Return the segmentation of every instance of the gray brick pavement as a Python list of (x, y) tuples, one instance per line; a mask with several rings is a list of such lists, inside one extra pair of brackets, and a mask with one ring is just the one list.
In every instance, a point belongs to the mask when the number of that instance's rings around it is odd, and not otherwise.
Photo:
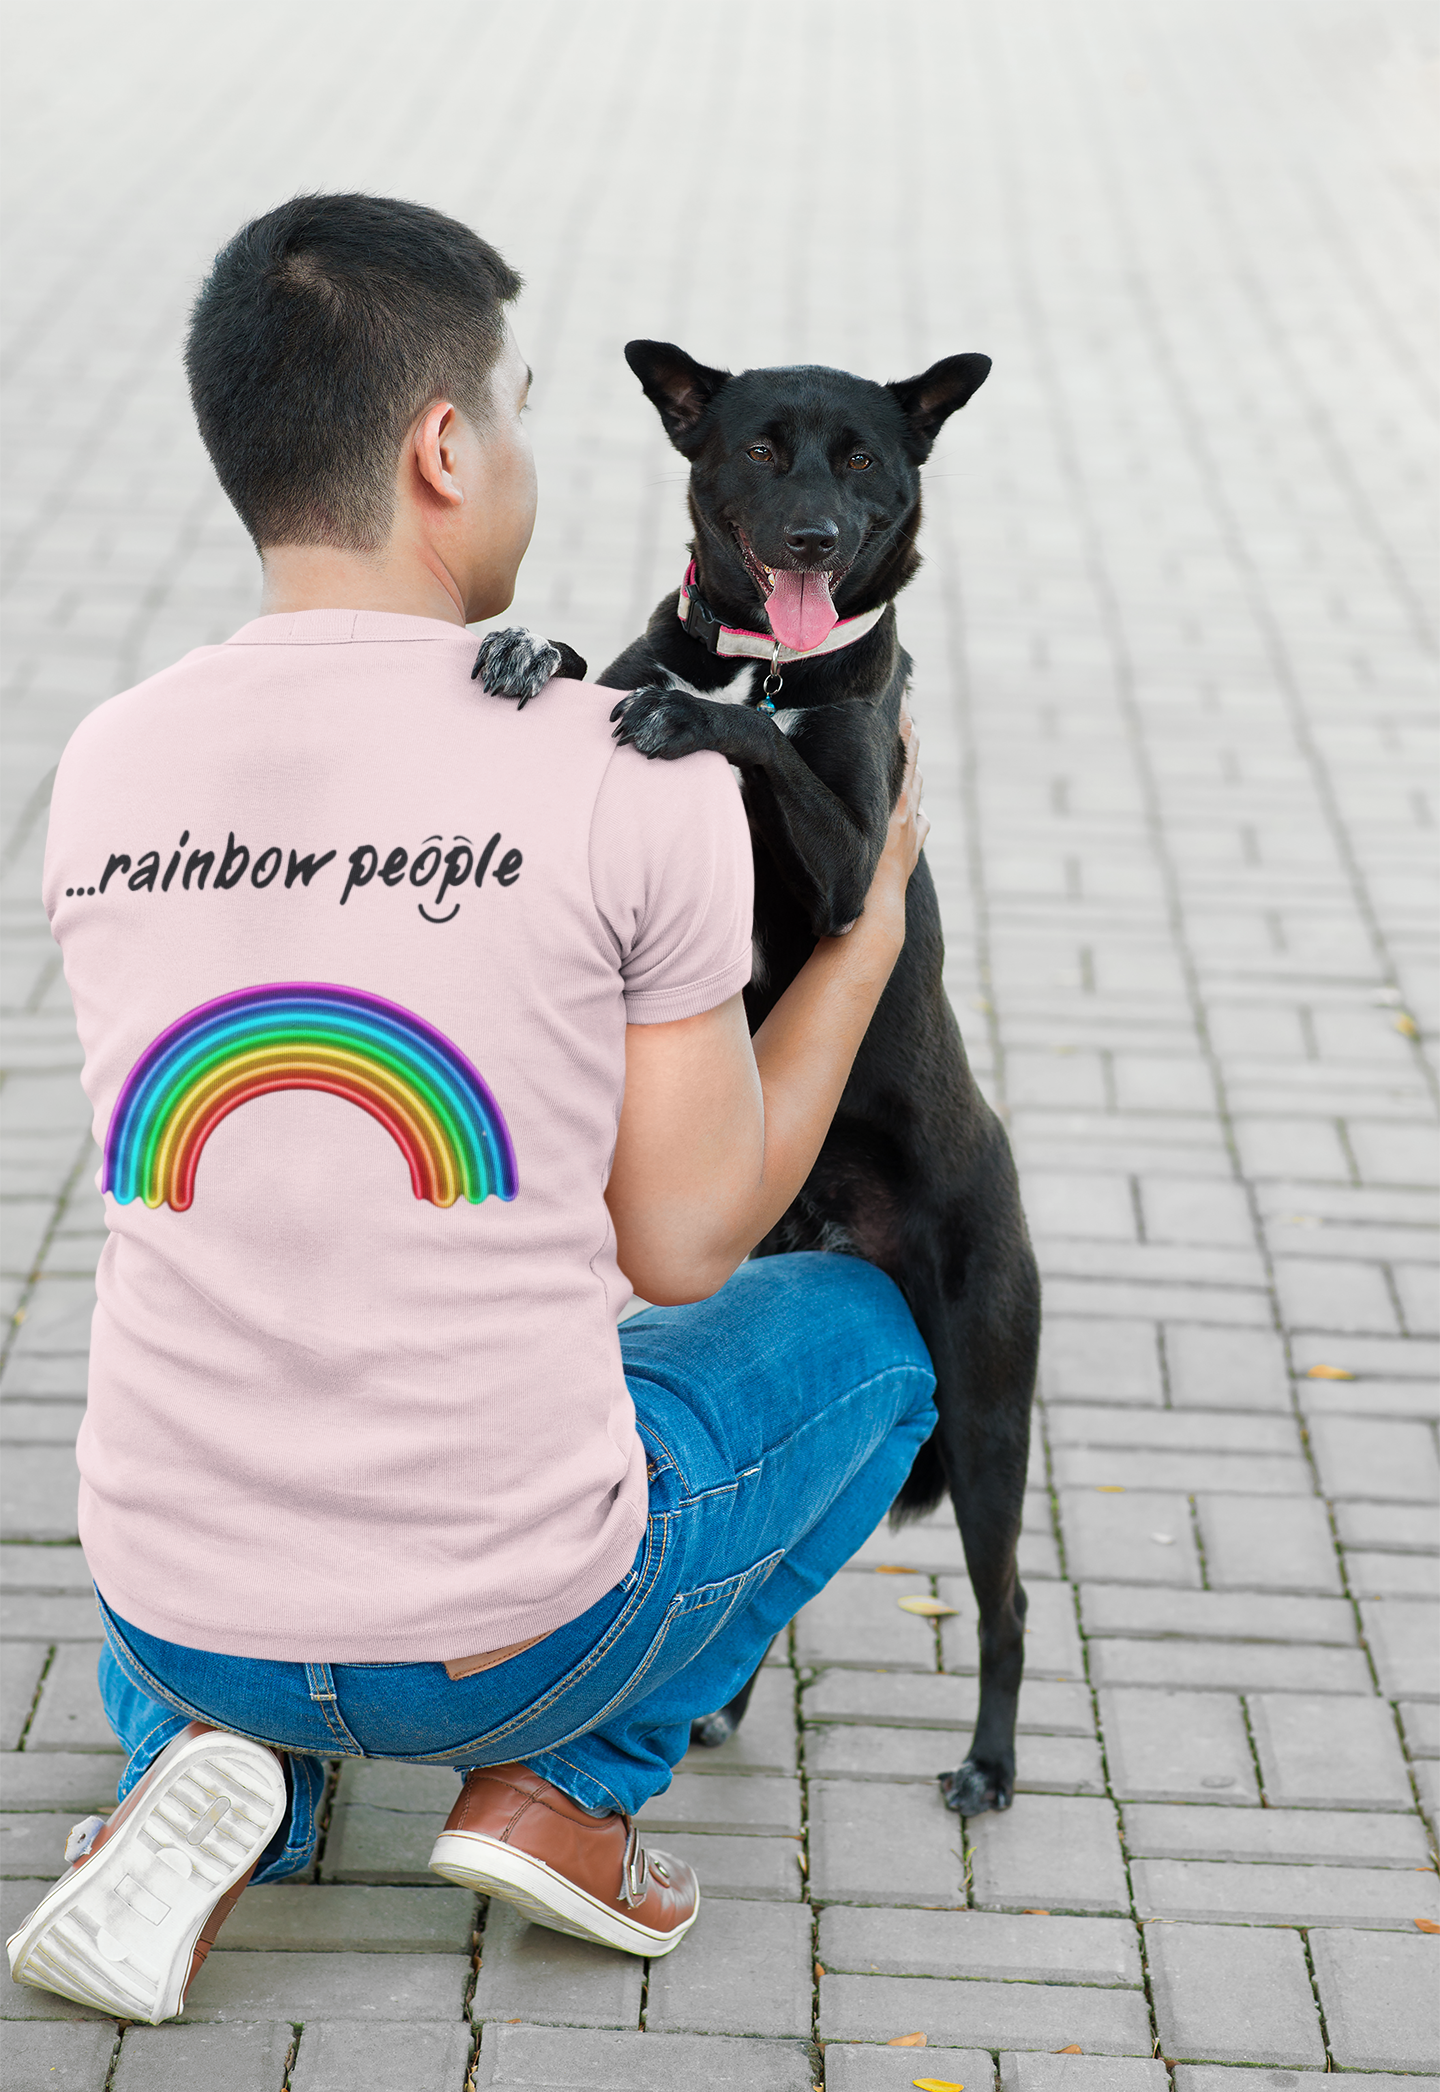
[[(885, 376), (961, 347), (989, 349), (995, 376), (938, 451), (927, 487), (926, 569), (905, 599), (954, 998), (980, 1078), (1010, 1121), (1048, 1288), (1043, 1401), (1022, 1558), (1033, 1599), (1015, 1811), (961, 1827), (930, 1786), (975, 1711), (973, 1611), (947, 1520), (873, 1538), (777, 1653), (743, 1734), (647, 1811), (712, 1897), (693, 1940), (648, 1975), (476, 1907), (424, 1864), (454, 1782), (413, 1768), (345, 1766), (314, 1882), (247, 1897), (178, 2027), (124, 2032), (31, 1991), (5, 1997), (6, 2084), (279, 2087), (292, 2046), (291, 2092), (458, 2092), (466, 2084), (653, 2092), (691, 2083), (754, 2092), (890, 2092), (927, 2073), (988, 2092), (1214, 2092), (1334, 2066), (1361, 2092), (1440, 2069), (1427, 2003), (1435, 1892), (1437, 1544), (1433, 900), (1433, 628), (1415, 442), (1436, 416), (1421, 306), (1419, 9), (1100, 0), (1080, 18), (1051, 0), (982, 0), (960, 12), (864, 6), (677, 17), (651, 0), (522, 9), (251, 8), (240, 47), (217, 17), (119, 16), (81, 0), (59, 72), (40, 17), (11, 38), (6, 763), (0, 782), (5, 1072), (0, 1101), (0, 1426), (4, 1439), (5, 1918), (26, 1909), (70, 1819), (112, 1796), (117, 1761), (97, 1703), (70, 1445), (81, 1408), (99, 1209), (68, 1001), (35, 899), (49, 769), (90, 706), (253, 613), (255, 563), (190, 430), (176, 348), (193, 282), (240, 217), (300, 188), (356, 185), (425, 197), (480, 224), (525, 268), (543, 510), (516, 613), (608, 660), (678, 575), (682, 478), (617, 353), (629, 334), (672, 335), (714, 361), (828, 360)], [(912, 1589), (957, 1604), (939, 1635), (895, 1606)], [(448, 52), (419, 101), (396, 93), (421, 44)], [(840, 124), (853, 113), (893, 145), (851, 157)], [(752, 48), (786, 99), (753, 93)]]

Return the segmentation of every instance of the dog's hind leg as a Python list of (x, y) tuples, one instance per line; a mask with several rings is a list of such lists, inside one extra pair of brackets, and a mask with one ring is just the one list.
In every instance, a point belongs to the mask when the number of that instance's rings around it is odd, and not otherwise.
[(1028, 1244), (1011, 1248), (1001, 1268), (972, 1258), (959, 1301), (946, 1302), (936, 1317), (916, 1310), (937, 1371), (938, 1440), (979, 1613), (979, 1709), (969, 1753), (958, 1769), (940, 1776), (947, 1806), (966, 1816), (1009, 1807), (1014, 1796), (1016, 1719), (1024, 1656), (1025, 1594), (1018, 1577), (1017, 1556), (1023, 1510), (1039, 1320), (1039, 1285)]

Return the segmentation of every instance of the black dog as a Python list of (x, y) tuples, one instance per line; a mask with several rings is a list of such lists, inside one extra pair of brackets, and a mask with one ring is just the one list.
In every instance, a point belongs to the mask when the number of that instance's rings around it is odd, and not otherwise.
[[(904, 770), (898, 718), (912, 663), (898, 641), (893, 600), (918, 569), (919, 471), (942, 424), (985, 380), (987, 357), (951, 356), (917, 378), (886, 386), (820, 367), (726, 373), (702, 366), (673, 345), (639, 341), (624, 352), (676, 447), (689, 461), (694, 562), (682, 590), (659, 603), (646, 631), (598, 679), (631, 695), (614, 708), (617, 738), (656, 758), (715, 749), (740, 769), (756, 854), (755, 974), (745, 996), (751, 1031), (760, 1025), (821, 937), (841, 933), (861, 912)], [(1026, 1599), (1016, 1569), (1039, 1327), (1039, 1288), (1007, 1136), (976, 1088), (942, 981), (943, 944), (935, 890), (923, 856), (908, 887), (906, 944), (866, 1036), (820, 1157), (798, 1199), (755, 1254), (823, 1249), (862, 1256), (892, 1275), (907, 1299), (936, 1368), (938, 1422), (891, 1511), (896, 1523), (930, 1510), (949, 1486), (980, 1615), (980, 1702), (969, 1757), (941, 1781), (950, 1807), (967, 1814), (1011, 1805)], [(475, 673), (521, 702), (562, 666), (558, 648), (513, 631), (486, 640)], [(695, 1725), (696, 1741), (718, 1743), (733, 1731), (749, 1698), (749, 1685), (729, 1707)], [(723, 701), (702, 694), (735, 685)]]

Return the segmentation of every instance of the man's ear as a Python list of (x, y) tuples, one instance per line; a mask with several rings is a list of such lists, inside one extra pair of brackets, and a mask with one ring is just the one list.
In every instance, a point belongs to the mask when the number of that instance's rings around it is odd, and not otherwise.
[(730, 379), (731, 373), (702, 366), (674, 344), (637, 339), (625, 345), (624, 356), (657, 410), (672, 444), (685, 456), (693, 454), (695, 432), (705, 409)]
[(982, 354), (968, 353), (942, 359), (920, 376), (889, 384), (886, 389), (896, 398), (908, 423), (908, 448), (915, 463), (923, 463), (929, 454), (940, 429), (951, 414), (963, 407), (989, 374), (992, 359)]

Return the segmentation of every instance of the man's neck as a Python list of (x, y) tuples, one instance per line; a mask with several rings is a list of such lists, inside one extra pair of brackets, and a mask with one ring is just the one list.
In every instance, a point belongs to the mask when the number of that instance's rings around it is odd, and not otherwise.
[(361, 553), (324, 546), (281, 546), (262, 549), (261, 615), (294, 613), (317, 609), (364, 610), (438, 619), (463, 627), (466, 621), (463, 603), (449, 575), (412, 548), (391, 544), (374, 553)]

